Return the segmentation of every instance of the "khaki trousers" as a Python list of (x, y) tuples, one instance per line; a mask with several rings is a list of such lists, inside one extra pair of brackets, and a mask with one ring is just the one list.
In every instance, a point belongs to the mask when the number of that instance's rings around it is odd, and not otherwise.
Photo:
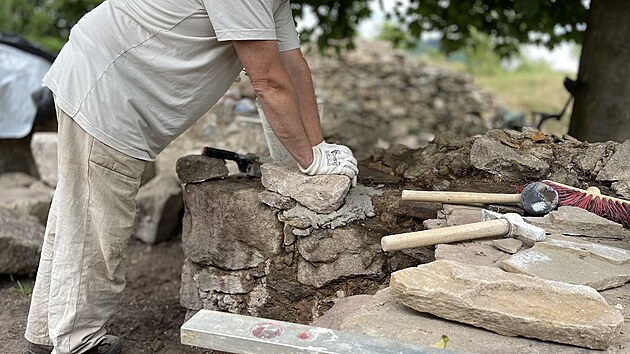
[(58, 108), (58, 181), (47, 223), (39, 267), (33, 291), (25, 336), (27, 340), (33, 343), (55, 347), (53, 354), (82, 353), (97, 345), (105, 335), (104, 324), (115, 311), (125, 285), (125, 276), (121, 264), (123, 254), (132, 231), (136, 210), (135, 199), (146, 162), (121, 153), (107, 146), (90, 136), (67, 115)]

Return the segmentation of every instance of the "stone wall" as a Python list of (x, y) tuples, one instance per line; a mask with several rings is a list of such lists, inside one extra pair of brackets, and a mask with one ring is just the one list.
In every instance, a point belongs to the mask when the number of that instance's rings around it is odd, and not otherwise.
[(338, 57), (323, 57), (312, 54), (307, 56), (317, 92), (325, 101), (323, 123), (325, 134), (332, 139), (348, 145), (362, 157), (369, 156), (377, 146), (386, 148), (393, 144), (401, 143), (411, 148), (417, 148), (424, 145), (437, 133), (448, 132), (463, 136), (482, 134), (492, 128), (503, 127), (502, 115), (504, 110), (494, 94), (476, 85), (468, 74), (431, 65), (403, 51), (394, 49), (389, 43), (376, 41), (357, 41), (357, 50)]
[(330, 224), (313, 227), (314, 218), (303, 224), (287, 212), (296, 207), (295, 202), (272, 207), (260, 201), (261, 193), (268, 204), (273, 204), (259, 180), (232, 176), (222, 180), (212, 180), (201, 183), (189, 183), (184, 187), (185, 210), (182, 235), (184, 251), (187, 257), (182, 276), (181, 303), (188, 310), (211, 309), (304, 323), (308, 323), (331, 307), (337, 299), (356, 294), (372, 293), (385, 286), (389, 274), (395, 270), (432, 260), (432, 252), (384, 254), (380, 249), (380, 240), (383, 234), (421, 228), (420, 221), (399, 213), (397, 208), (399, 196), (396, 191), (385, 187), (380, 189), (371, 198), (376, 216), (348, 223), (344, 227), (331, 228)]

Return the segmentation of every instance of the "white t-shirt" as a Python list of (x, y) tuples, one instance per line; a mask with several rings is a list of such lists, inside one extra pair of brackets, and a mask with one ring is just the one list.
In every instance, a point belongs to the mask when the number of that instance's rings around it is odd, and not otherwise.
[(70, 116), (87, 132), (102, 142), (128, 155), (145, 160), (151, 160), (175, 138), (182, 133), (213, 106), (235, 80), (242, 67), (231, 40), (277, 40), (281, 52), (298, 48), (299, 42), (288, 0), (107, 0), (82, 18), (71, 31), (70, 38), (43, 81), (54, 92), (57, 105)]

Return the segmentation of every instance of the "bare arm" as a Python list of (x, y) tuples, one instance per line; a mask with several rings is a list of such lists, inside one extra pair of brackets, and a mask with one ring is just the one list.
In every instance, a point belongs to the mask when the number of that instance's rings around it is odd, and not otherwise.
[[(250, 78), (255, 91), (260, 101), (266, 117), (272, 129), (279, 140), (288, 150), (300, 166), (307, 168), (313, 161), (312, 145), (302, 120), (299, 103), (293, 83), (283, 65), (276, 41), (263, 41), (233, 41), (236, 51)], [(316, 103), (314, 112), (317, 113)], [(319, 126), (319, 119), (316, 115), (317, 121)]]
[(280, 53), (280, 57), (283, 65), (291, 80), (296, 93), (303, 123), (311, 145), (315, 146), (323, 141), (323, 136), (313, 83), (310, 69), (299, 48)]

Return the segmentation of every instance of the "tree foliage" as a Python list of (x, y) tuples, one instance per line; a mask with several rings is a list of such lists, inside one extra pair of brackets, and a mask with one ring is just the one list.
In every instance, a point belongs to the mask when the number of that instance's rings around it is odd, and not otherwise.
[[(449, 51), (474, 44), (474, 32), (486, 33), (491, 36), (495, 49), (502, 55), (515, 53), (521, 43), (536, 43), (552, 47), (565, 40), (580, 41), (585, 21), (587, 8), (583, 0), (468, 0), (464, 1), (446, 0), (293, 0), (292, 5), (295, 17), (300, 20), (310, 15), (315, 20), (313, 24), (305, 26), (301, 33), (302, 40), (316, 43), (320, 48), (331, 47), (352, 47), (352, 40), (357, 34), (358, 24), (372, 14), (371, 5), (386, 9), (389, 22), (395, 24), (398, 33), (408, 34), (392, 37), (393, 42), (419, 38), (425, 31), (437, 31), (442, 33), (442, 48)], [(22, 35), (55, 51), (60, 49), (67, 39), (70, 28), (87, 12), (99, 4), (103, 0), (3, 0), (0, 4), (0, 30)]]

